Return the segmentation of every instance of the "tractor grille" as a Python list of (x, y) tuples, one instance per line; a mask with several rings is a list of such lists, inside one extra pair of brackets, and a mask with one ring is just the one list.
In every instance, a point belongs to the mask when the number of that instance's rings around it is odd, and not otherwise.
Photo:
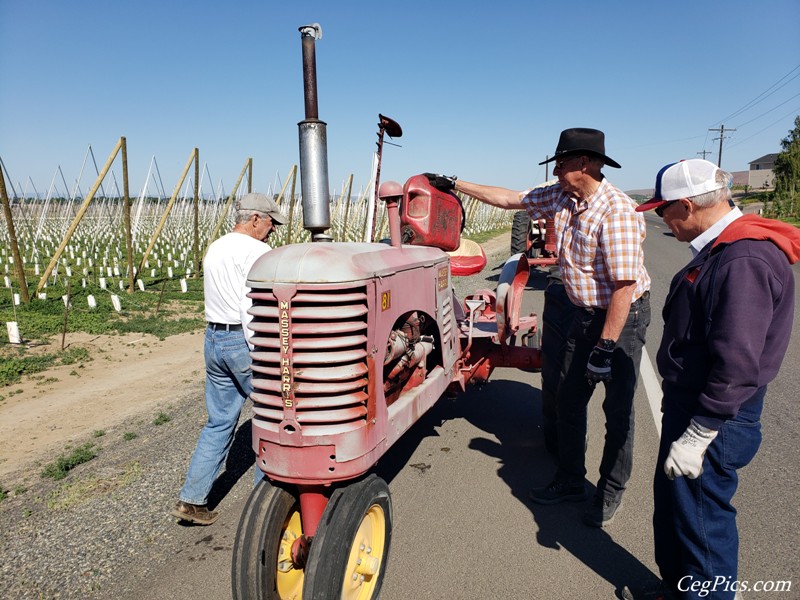
[(442, 320), (442, 343), (443, 347), (449, 344), (453, 334), (454, 322), (455, 321), (453, 312), (452, 299), (452, 294), (445, 296), (443, 301)]
[[(272, 290), (253, 289), (249, 296), (253, 299), (251, 330), (254, 334), (251, 341), (255, 348), (251, 354), (253, 359), (253, 385), (254, 419), (266, 430), (277, 432), (280, 424), (291, 410), (306, 436), (332, 435), (357, 429), (366, 425), (368, 388), (367, 343), (368, 309), (366, 288), (362, 287), (348, 289), (301, 289), (292, 297), (288, 311), (289, 354), (282, 354), (281, 345), (286, 339), (286, 322), (282, 338), (281, 307)], [(293, 394), (285, 394), (287, 389), (293, 390)], [(289, 363), (280, 360), (289, 356)]]

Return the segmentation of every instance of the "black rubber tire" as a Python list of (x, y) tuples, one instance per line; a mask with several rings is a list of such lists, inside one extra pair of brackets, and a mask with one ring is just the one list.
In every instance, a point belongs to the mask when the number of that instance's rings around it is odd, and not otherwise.
[(272, 485), (266, 480), (262, 480), (252, 491), (242, 512), (233, 546), (231, 572), (232, 594), (234, 600), (283, 600), (277, 589), (277, 560), (280, 543), (290, 516), (299, 510), (299, 501), (295, 496), (282, 488)]
[(371, 511), (382, 513), (384, 524), (384, 543), (377, 572), (369, 577), (377, 578), (368, 584), (373, 587), (369, 600), (378, 598), (385, 573), (391, 540), (392, 522), (392, 507), (389, 489), (384, 480), (372, 474), (361, 481), (338, 489), (332, 494), (312, 542), (307, 564), (303, 592), (303, 600), (328, 600), (342, 597), (345, 590), (345, 580), (349, 581), (348, 565), (352, 548), (359, 542), (356, 538), (361, 524)]
[(518, 211), (514, 214), (512, 223), (510, 251), (511, 254), (523, 253), (527, 253), (529, 248), (531, 225), (531, 219), (527, 211)]

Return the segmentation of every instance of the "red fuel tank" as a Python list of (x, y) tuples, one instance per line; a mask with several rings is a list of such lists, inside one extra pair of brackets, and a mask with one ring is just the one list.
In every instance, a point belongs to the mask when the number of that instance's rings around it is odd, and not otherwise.
[(448, 252), (456, 250), (459, 246), (464, 214), (461, 202), (454, 194), (441, 191), (431, 186), (425, 175), (417, 175), (408, 179), (403, 188), (403, 197), (400, 207), (401, 233), (402, 243), (406, 244), (436, 247)]

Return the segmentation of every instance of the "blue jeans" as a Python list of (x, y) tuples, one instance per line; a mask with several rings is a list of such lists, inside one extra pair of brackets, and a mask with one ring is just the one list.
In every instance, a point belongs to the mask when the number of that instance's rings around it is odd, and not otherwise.
[(725, 583), (732, 584), (738, 578), (738, 533), (736, 525), (736, 509), (730, 504), (738, 485), (737, 470), (748, 464), (756, 454), (761, 442), (760, 418), (766, 386), (763, 386), (741, 407), (736, 417), (725, 422), (704, 455), (703, 474), (697, 479), (679, 477), (671, 481), (665, 475), (663, 466), (672, 442), (681, 437), (693, 415), (681, 406), (682, 394), (676, 390), (665, 389), (661, 441), (654, 479), (654, 514), (653, 519), (655, 556), (663, 581), (682, 599), (704, 598), (718, 600), (734, 599), (734, 589), (726, 589)]
[[(620, 500), (632, 472), (633, 456), (634, 416), (633, 400), (638, 380), (641, 355), (650, 318), (649, 292), (633, 303), (612, 357), (611, 381), (605, 383), (605, 398), (602, 406), (606, 420), (605, 443), (599, 470), (600, 476), (597, 486), (597, 497), (613, 501)], [(565, 377), (557, 391), (558, 470), (556, 479), (572, 482), (582, 482), (586, 474), (585, 461), (587, 426), (587, 406), (594, 390), (585, 377), (586, 367), (590, 353), (600, 337), (606, 316), (603, 310), (578, 308), (575, 313), (567, 338), (564, 360)]]
[(225, 461), (233, 442), (235, 431), (243, 404), (253, 390), (251, 380), (251, 359), (243, 331), (214, 330), (208, 327), (205, 334), (204, 353), (206, 368), (206, 381), (205, 392), (208, 421), (201, 432), (187, 472), (185, 483), (179, 494), (179, 499), (190, 504), (205, 505), (215, 479)]

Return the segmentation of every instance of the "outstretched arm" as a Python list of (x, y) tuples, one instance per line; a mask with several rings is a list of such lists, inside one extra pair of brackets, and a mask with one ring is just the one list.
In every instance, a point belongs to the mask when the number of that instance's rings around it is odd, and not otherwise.
[(468, 182), (459, 179), (455, 181), (455, 190), (463, 193), (487, 204), (505, 209), (523, 209), (522, 201), (523, 193), (504, 188), (484, 185)]

